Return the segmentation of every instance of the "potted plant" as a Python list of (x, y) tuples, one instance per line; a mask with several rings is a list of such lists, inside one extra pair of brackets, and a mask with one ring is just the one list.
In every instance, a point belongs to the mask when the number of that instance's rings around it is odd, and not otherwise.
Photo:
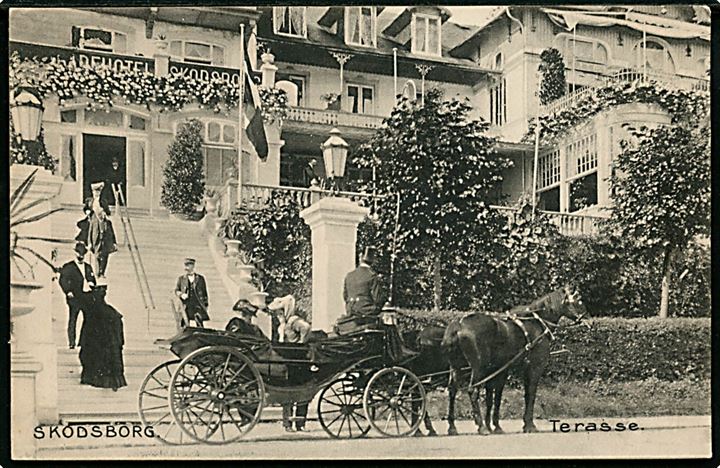
[(252, 247), (252, 232), (245, 212), (235, 211), (230, 217), (223, 221), (222, 226), (218, 234), (224, 238), (224, 242), (226, 246), (226, 255), (232, 257), (236, 257), (240, 255), (240, 246), (249, 251)]
[(279, 140), (279, 131), (282, 127), (282, 123), (287, 119), (289, 111), (289, 103), (287, 93), (285, 90), (274, 87), (259, 86), (259, 92), (261, 100), (263, 120), (267, 132), (269, 128), (277, 131), (277, 135), (268, 135), (268, 140)]
[(261, 279), (263, 275), (261, 271), (256, 268), (253, 272), (252, 280), (251, 281), (251, 285), (256, 288), (256, 291), (249, 294), (248, 297), (249, 302), (250, 302), (257, 307), (264, 307), (267, 302), (268, 293), (265, 291), (268, 284), (264, 284)]
[(340, 94), (331, 92), (322, 95), (321, 98), (326, 104), (326, 109), (329, 110), (337, 110), (337, 111), (341, 110), (341, 98)]

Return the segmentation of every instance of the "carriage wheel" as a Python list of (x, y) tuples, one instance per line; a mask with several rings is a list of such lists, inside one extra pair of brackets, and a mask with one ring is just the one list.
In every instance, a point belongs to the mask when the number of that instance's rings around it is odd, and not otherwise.
[(145, 378), (140, 387), (138, 398), (138, 410), (140, 419), (144, 426), (152, 427), (155, 436), (163, 442), (172, 445), (181, 444), (188, 439), (178, 425), (174, 421), (168, 401), (169, 386), (172, 375), (181, 360), (174, 360), (162, 364), (154, 368)]
[(384, 368), (372, 376), (365, 389), (363, 399), (364, 411), (371, 426), (384, 435), (394, 437), (404, 436), (413, 434), (421, 424), (426, 409), (425, 392), (424, 388), (417, 376), (408, 370), (400, 367)]
[(323, 429), (333, 438), (359, 438), (365, 436), (371, 427), (363, 411), (363, 397), (362, 388), (355, 387), (355, 379), (348, 376), (337, 379), (324, 388), (320, 394), (318, 404), (318, 419)]
[(221, 346), (201, 348), (191, 353), (180, 362), (171, 379), (168, 397), (169, 405), (173, 418), (183, 432), (196, 441), (211, 444), (225, 444), (236, 440), (248, 433), (260, 419), (265, 395), (264, 385), (258, 370), (250, 359), (239, 351), (230, 347)]

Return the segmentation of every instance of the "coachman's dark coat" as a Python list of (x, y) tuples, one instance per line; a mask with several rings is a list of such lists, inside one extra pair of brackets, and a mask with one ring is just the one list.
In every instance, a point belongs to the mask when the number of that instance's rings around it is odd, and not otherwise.
[(348, 315), (367, 315), (378, 314), (384, 305), (386, 298), (383, 292), (379, 275), (368, 266), (364, 265), (360, 265), (354, 270), (347, 274), (345, 278), (343, 296), (346, 306), (346, 311)]

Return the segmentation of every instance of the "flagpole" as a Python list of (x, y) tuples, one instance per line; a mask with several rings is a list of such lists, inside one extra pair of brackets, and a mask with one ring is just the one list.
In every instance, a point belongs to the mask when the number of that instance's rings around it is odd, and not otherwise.
[(238, 122), (238, 147), (237, 164), (238, 168), (237, 183), (238, 181), (237, 205), (240, 206), (242, 201), (242, 141), (244, 125), (244, 93), (245, 71), (245, 48), (244, 37), (245, 23), (240, 23), (240, 37), (241, 41), (240, 48), (240, 69), (239, 92), (238, 111), (239, 115)]
[(393, 69), (394, 91), (394, 95), (395, 103), (397, 103), (397, 95), (398, 97), (397, 88), (397, 49), (395, 46), (393, 49), (393, 65), (394, 71)]

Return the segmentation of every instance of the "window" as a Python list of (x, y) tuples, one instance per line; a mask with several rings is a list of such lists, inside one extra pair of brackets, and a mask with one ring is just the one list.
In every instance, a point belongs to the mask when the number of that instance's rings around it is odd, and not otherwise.
[(76, 147), (77, 149), (76, 138), (74, 135), (62, 135), (62, 143), (60, 163), (61, 175), (65, 181), (76, 181)]
[(237, 169), (237, 152), (235, 148), (221, 147), (206, 145), (203, 148), (204, 157), (205, 179), (205, 184), (213, 186), (218, 186), (222, 185), (229, 180), (234, 177)]
[(596, 40), (586, 37), (581, 38), (566, 34), (564, 34), (564, 54), (567, 58), (567, 63), (570, 67), (573, 55), (577, 61), (606, 64), (608, 60), (608, 53), (607, 48), (603, 44)]
[[(292, 83), (296, 85), (297, 89), (297, 101), (296, 106), (303, 107), (305, 102), (304, 103), (305, 89), (305, 76), (301, 75), (289, 74), (278, 74), (278, 81), (284, 80)], [(294, 103), (289, 103), (292, 105)]]
[(60, 112), (60, 119), (61, 123), (76, 123), (77, 121), (77, 111), (75, 110), (66, 110)]
[[(663, 44), (650, 40), (646, 40), (645, 56), (647, 68), (654, 71), (671, 74), (675, 73), (674, 63), (670, 54)], [(642, 69), (643, 67), (643, 44), (641, 41), (636, 47), (636, 60), (637, 68)]]
[(346, 7), (345, 22), (345, 40), (346, 44), (374, 47), (376, 46), (376, 7)]
[(560, 182), (560, 152), (559, 149), (552, 152), (541, 155), (538, 160), (539, 184), (539, 189), (547, 188)]
[(220, 66), (224, 65), (224, 47), (217, 45), (191, 41), (183, 41), (177, 40), (170, 42), (170, 54), (173, 59), (180, 60), (185, 62)]
[(229, 124), (215, 121), (210, 121), (206, 123), (205, 134), (205, 142), (210, 143), (223, 144), (228, 145), (235, 144), (237, 133), (237, 126), (233, 124)]
[(147, 126), (147, 120), (143, 118), (138, 116), (130, 115), (129, 120), (129, 128), (135, 130), (142, 130), (142, 131), (146, 130)]
[(556, 212), (560, 212), (560, 187), (559, 186), (549, 189), (543, 191), (538, 194), (539, 200), (538, 208), (542, 210)]
[(287, 6), (283, 7), (273, 7), (273, 22), (274, 32), (277, 34), (283, 34), (293, 36), (306, 37), (306, 7), (298, 7)]
[(495, 57), (494, 64), (494, 69), (497, 70), (501, 70), (503, 67), (503, 57), (502, 53), (497, 53)]
[(85, 124), (106, 127), (123, 127), (124, 116), (120, 111), (110, 110), (107, 111), (103, 110), (85, 110)]
[(91, 50), (95, 50), (119, 53), (125, 53), (127, 50), (127, 35), (120, 32), (89, 27), (72, 27), (72, 46)]
[(597, 137), (595, 133), (584, 137), (566, 146), (566, 154), (568, 166), (569, 188), (570, 202), (569, 211), (572, 212), (597, 204), (597, 165), (598, 161), (597, 146)]
[(494, 125), (504, 125), (507, 121), (506, 90), (506, 79), (503, 78), (498, 84), (490, 88), (490, 122)]
[(141, 141), (131, 140), (128, 147), (128, 152), (130, 173), (128, 175), (128, 182), (130, 186), (136, 186), (143, 187), (146, 185), (145, 174), (145, 163), (146, 159), (145, 154), (145, 143)]
[(413, 53), (420, 54), (434, 55), (438, 56), (441, 55), (441, 35), (440, 18), (436, 16), (425, 15), (421, 14), (414, 14), (412, 26), (412, 44), (411, 48)]
[(352, 113), (369, 114), (373, 114), (373, 88), (369, 86), (349, 84), (347, 88), (348, 104), (347, 110)]

